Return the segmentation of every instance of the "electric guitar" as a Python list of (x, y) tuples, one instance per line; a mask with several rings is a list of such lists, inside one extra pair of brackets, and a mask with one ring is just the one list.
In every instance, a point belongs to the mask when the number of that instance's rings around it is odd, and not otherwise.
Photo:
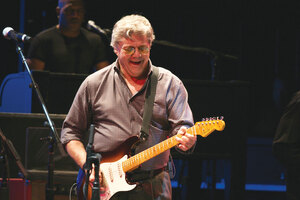
[[(143, 163), (160, 154), (170, 149), (178, 144), (176, 137), (182, 137), (182, 135), (175, 135), (133, 156), (128, 157), (128, 153), (132, 145), (137, 141), (137, 137), (132, 137), (125, 141), (116, 151), (112, 152), (105, 153), (101, 153), (102, 157), (101, 162), (100, 169), (102, 177), (101, 186), (104, 189), (100, 191), (100, 200), (109, 200), (115, 193), (123, 191), (129, 191), (135, 188), (137, 184), (128, 184), (126, 177), (126, 172), (130, 172), (137, 168)], [(197, 122), (193, 127), (189, 128), (186, 132), (193, 135), (199, 135), (203, 137), (206, 137), (215, 130), (222, 131), (225, 127), (225, 123), (223, 119), (215, 118), (210, 118), (205, 121)], [(80, 169), (77, 179), (77, 189), (78, 199), (84, 199), (83, 191), (83, 187), (85, 180), (85, 176), (84, 172)], [(92, 187), (89, 183), (88, 189), (88, 193), (86, 199), (90, 200), (92, 196)]]

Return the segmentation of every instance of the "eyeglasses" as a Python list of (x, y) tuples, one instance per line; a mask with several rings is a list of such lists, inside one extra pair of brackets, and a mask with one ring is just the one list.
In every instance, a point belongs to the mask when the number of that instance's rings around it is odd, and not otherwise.
[[(122, 50), (124, 50), (125, 54), (128, 55), (133, 55), (135, 53), (136, 49), (136, 47), (130, 46), (126, 47), (123, 47)], [(144, 55), (148, 54), (150, 50), (149, 51), (149, 47), (145, 46), (141, 46), (137, 47), (137, 48), (140, 54)]]

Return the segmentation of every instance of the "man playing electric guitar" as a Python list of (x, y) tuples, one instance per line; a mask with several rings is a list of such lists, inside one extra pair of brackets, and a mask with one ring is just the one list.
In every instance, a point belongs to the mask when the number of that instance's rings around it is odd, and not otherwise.
[[(171, 183), (169, 174), (165, 169), (168, 163), (170, 151), (163, 149), (169, 143), (164, 143), (157, 148), (150, 148), (177, 134), (172, 140), (179, 152), (189, 153), (193, 151), (197, 137), (192, 131), (185, 131), (194, 125), (193, 116), (188, 103), (188, 94), (181, 80), (167, 69), (160, 67), (155, 67), (150, 60), (150, 49), (155, 36), (150, 22), (144, 17), (140, 15), (129, 15), (120, 19), (114, 26), (111, 39), (111, 44), (117, 57), (116, 61), (109, 66), (94, 73), (87, 77), (80, 87), (67, 116), (63, 124), (61, 139), (68, 153), (82, 169), (86, 159), (86, 151), (82, 142), (91, 123), (95, 125), (94, 144), (94, 151), (99, 152), (102, 156), (100, 168), (108, 174), (102, 182), (106, 186), (113, 182), (115, 183), (109, 190), (105, 199), (172, 199)], [(135, 148), (136, 155), (146, 150), (145, 155), (154, 154), (152, 158), (132, 167), (136, 160), (129, 159), (125, 156), (132, 143), (130, 137), (139, 136), (142, 125), (147, 90), (150, 84), (149, 79), (153, 75), (154, 68), (158, 69), (156, 90), (149, 128), (148, 137)], [(126, 182), (124, 173), (130, 171), (132, 175), (132, 181), (138, 181), (139, 185), (130, 187)], [(93, 171), (89, 181), (94, 179)]]

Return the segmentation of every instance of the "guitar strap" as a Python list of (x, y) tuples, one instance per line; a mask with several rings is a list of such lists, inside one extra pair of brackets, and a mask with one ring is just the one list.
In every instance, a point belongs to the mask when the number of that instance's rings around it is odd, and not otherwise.
[(153, 66), (153, 71), (149, 79), (148, 87), (146, 91), (145, 102), (144, 108), (143, 119), (142, 125), (140, 133), (140, 137), (139, 137), (142, 142), (146, 141), (149, 135), (149, 127), (153, 111), (154, 99), (156, 92), (156, 86), (157, 86), (159, 70), (158, 67)]
[[(135, 146), (135, 147), (142, 142), (146, 141), (149, 135), (149, 128), (151, 119), (153, 112), (154, 98), (156, 93), (159, 71), (158, 67), (153, 66), (153, 70), (152, 74), (149, 78), (149, 80), (148, 87), (146, 92), (144, 109), (142, 126), (141, 129), (140, 133), (139, 140)], [(175, 168), (171, 154), (170, 153), (169, 160), (167, 166), (167, 171), (169, 171), (170, 177), (174, 179), (175, 173)]]
[(146, 90), (145, 99), (144, 109), (143, 118), (142, 124), (139, 136), (139, 140), (133, 144), (130, 150), (130, 154), (133, 155), (134, 155), (137, 147), (141, 143), (146, 141), (149, 135), (149, 127), (153, 111), (154, 100), (158, 78), (159, 71), (157, 67), (153, 66), (153, 70), (151, 75), (149, 77), (148, 81), (148, 86)]

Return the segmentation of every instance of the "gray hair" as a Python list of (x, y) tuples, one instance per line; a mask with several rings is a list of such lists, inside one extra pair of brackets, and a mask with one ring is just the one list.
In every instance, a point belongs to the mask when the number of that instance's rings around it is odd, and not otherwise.
[(130, 39), (131, 38), (133, 34), (139, 36), (145, 36), (147, 37), (150, 44), (150, 46), (155, 38), (155, 37), (153, 29), (149, 21), (143, 16), (135, 14), (131, 14), (133, 15), (128, 15), (123, 17), (114, 25), (111, 38), (111, 42), (110, 44), (114, 49), (123, 37)]

